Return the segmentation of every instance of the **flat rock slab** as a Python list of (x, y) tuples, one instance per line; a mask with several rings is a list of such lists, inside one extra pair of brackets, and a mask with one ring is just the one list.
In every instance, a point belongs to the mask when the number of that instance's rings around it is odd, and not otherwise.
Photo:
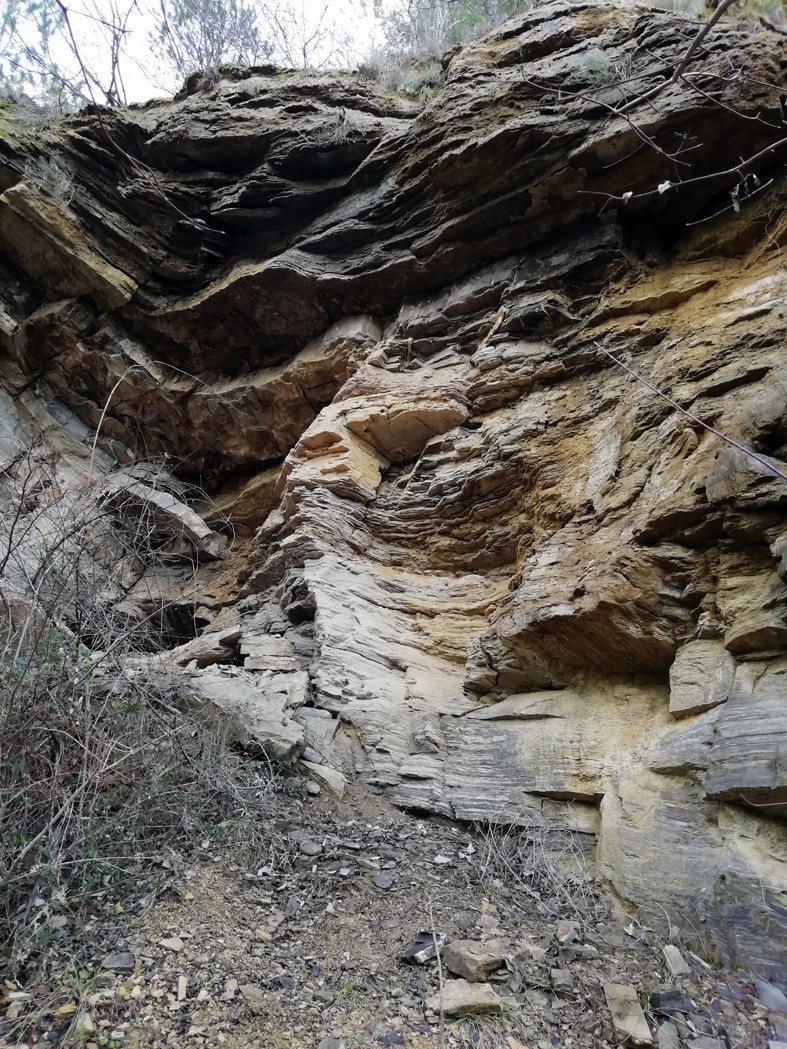
[(335, 796), (340, 798), (344, 796), (347, 784), (346, 777), (339, 771), (329, 766), (312, 762), (302, 758), (300, 763), (318, 783), (320, 787), (325, 789)]
[(680, 649), (670, 670), (670, 713), (675, 718), (681, 718), (704, 711), (727, 701), (730, 695), (735, 674), (736, 664), (734, 659), (725, 649), (722, 642), (700, 640), (689, 643)]
[(665, 945), (663, 948), (664, 957), (670, 971), (673, 976), (684, 975), (691, 975), (691, 969), (678, 948), (673, 945)]
[(125, 951), (107, 955), (101, 962), (101, 967), (106, 970), (120, 972), (130, 972), (134, 970), (136, 963), (135, 955), (129, 951)]
[(484, 942), (468, 940), (457, 940), (447, 945), (442, 954), (443, 963), (448, 970), (471, 982), (479, 982), (484, 980), (504, 963), (504, 959), (510, 952), (507, 944), (498, 938)]
[(657, 1041), (658, 1049), (681, 1049), (681, 1043), (677, 1026), (673, 1023), (668, 1021), (660, 1025), (657, 1036)]
[(604, 984), (604, 990), (617, 1038), (625, 1045), (654, 1045), (653, 1039), (636, 991), (631, 985)]
[(757, 996), (764, 1006), (768, 1009), (778, 1013), (787, 1014), (787, 996), (777, 987), (765, 980), (755, 978), (754, 983)]
[(471, 983), (463, 979), (445, 981), (441, 994), (437, 993), (428, 998), (425, 1003), (427, 1008), (436, 1013), (442, 1012), (448, 1018), (481, 1013), (498, 1014), (503, 1010), (504, 1000), (487, 984)]

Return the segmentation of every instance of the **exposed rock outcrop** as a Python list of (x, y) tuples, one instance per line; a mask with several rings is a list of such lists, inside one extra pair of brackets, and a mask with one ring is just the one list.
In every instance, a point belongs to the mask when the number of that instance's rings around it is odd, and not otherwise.
[[(21, 132), (2, 142), (0, 370), (9, 395), (3, 443), (13, 449), (16, 429), (89, 453), (95, 432), (101, 468), (165, 455), (170, 470), (211, 494), (188, 513), (181, 497), (155, 498), (140, 479), (124, 490), (194, 547), (202, 564), (193, 603), (213, 631), (164, 657), (196, 696), (240, 716), (276, 758), (300, 753), (340, 789), (345, 777), (361, 777), (404, 806), (466, 819), (557, 823), (583, 835), (599, 873), (627, 903), (665, 905), (728, 961), (740, 961), (787, 986), (787, 481), (787, 407), (784, 146), (785, 38), (722, 25), (703, 42), (700, 62), (672, 77), (697, 25), (665, 12), (555, 1), (446, 57), (443, 89), (421, 113), (349, 75), (231, 71), (209, 92), (122, 111), (74, 116), (33, 144)], [(24, 178), (27, 158), (51, 149), (71, 171), (79, 192), (67, 207)], [(616, 363), (617, 358), (695, 415), (765, 458), (753, 461), (678, 411)], [(237, 537), (228, 557), (219, 531)]]

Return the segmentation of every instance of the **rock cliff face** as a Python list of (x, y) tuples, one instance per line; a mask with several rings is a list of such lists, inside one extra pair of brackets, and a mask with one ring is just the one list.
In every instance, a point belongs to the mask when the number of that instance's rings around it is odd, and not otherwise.
[[(193, 617), (167, 661), (196, 695), (235, 712), (273, 755), (302, 758), (331, 790), (357, 777), (404, 806), (466, 820), (520, 821), (577, 830), (599, 875), (627, 905), (663, 905), (720, 955), (787, 985), (787, 487), (787, 294), (784, 147), (766, 148), (784, 138), (785, 37), (720, 25), (680, 76), (672, 76), (697, 26), (665, 12), (561, 2), (543, 5), (484, 40), (445, 56), (445, 85), (421, 112), (352, 75), (229, 70), (211, 91), (122, 111), (82, 113), (32, 137), (10, 123), (0, 144), (2, 284), (0, 343), (6, 459), (25, 434), (54, 446), (74, 470), (91, 459), (134, 499), (154, 506), (201, 563), (197, 581), (175, 562), (170, 578), (137, 576), (124, 587), (124, 602), (164, 594)], [(77, 189), (68, 206), (26, 173), (37, 156), (55, 155)], [(136, 461), (155, 460), (211, 495), (197, 505), (152, 483)], [(744, 456), (656, 394), (612, 359), (617, 358), (688, 411), (761, 455), (766, 465)]]

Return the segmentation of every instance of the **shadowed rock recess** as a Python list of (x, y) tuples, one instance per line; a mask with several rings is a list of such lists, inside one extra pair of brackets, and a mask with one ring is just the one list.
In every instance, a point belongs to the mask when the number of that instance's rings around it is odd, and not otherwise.
[[(357, 778), (406, 808), (468, 820), (515, 821), (577, 830), (598, 875), (626, 905), (662, 905), (719, 957), (787, 986), (787, 484), (674, 409), (608, 358), (608, 350), (695, 415), (787, 470), (787, 239), (785, 150), (763, 150), (782, 137), (787, 37), (722, 24), (707, 39), (686, 75), (647, 102), (637, 98), (672, 73), (697, 24), (666, 12), (562, 2), (539, 6), (482, 41), (448, 53), (442, 90), (421, 112), (352, 74), (228, 70), (210, 91), (123, 110), (86, 112), (34, 134), (7, 122), (0, 145), (1, 436), (6, 461), (24, 440), (43, 440), (78, 472), (100, 471), (175, 527), (200, 562), (125, 586), (125, 603), (167, 594), (194, 612), (198, 635), (158, 659), (189, 693), (237, 715), (244, 733), (277, 758), (302, 759), (327, 791)], [(37, 158), (55, 156), (76, 189), (68, 205), (24, 173)], [(161, 493), (139, 461), (155, 462), (210, 494), (208, 501)], [(758, 152), (759, 193), (732, 207), (736, 177), (718, 175)]]

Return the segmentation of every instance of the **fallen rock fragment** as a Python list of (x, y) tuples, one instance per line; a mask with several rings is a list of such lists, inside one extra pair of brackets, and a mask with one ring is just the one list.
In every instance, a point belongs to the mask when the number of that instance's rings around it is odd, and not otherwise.
[(562, 920), (557, 925), (555, 934), (559, 943), (562, 945), (572, 944), (578, 942), (580, 938), (578, 929), (575, 923), (570, 921)]
[(787, 996), (778, 988), (767, 981), (760, 979), (755, 979), (754, 983), (757, 996), (761, 1003), (769, 1010), (778, 1013), (787, 1014)]
[(415, 936), (412, 942), (405, 947), (400, 956), (401, 960), (407, 963), (418, 964), (423, 964), (435, 958), (438, 951), (445, 945), (447, 938), (445, 934), (430, 930), (420, 930)]
[(561, 968), (554, 968), (550, 970), (551, 983), (552, 987), (556, 994), (564, 994), (573, 990), (574, 986), (574, 978), (569, 970)]
[(172, 937), (166, 937), (159, 940), (159, 945), (175, 952), (178, 952), (182, 950), (184, 946), (184, 941), (179, 937), (176, 936)]
[(322, 845), (311, 839), (306, 839), (302, 841), (301, 840), (299, 848), (302, 854), (309, 857), (313, 857), (321, 854), (323, 850)]
[(251, 1011), (256, 1014), (264, 1014), (267, 1009), (267, 997), (265, 991), (257, 985), (249, 984), (240, 985), (239, 990), (245, 1002)]
[(101, 967), (106, 970), (120, 972), (128, 972), (134, 970), (136, 961), (134, 953), (128, 951), (107, 955), (101, 962)]
[(603, 986), (608, 1007), (610, 1011), (615, 1032), (622, 1044), (653, 1046), (653, 1039), (634, 986), (606, 983)]
[(337, 797), (341, 798), (345, 794), (347, 783), (346, 777), (339, 771), (327, 765), (317, 764), (301, 759), (299, 764), (307, 770), (311, 777), (318, 785)]
[(669, 1020), (660, 1025), (657, 1034), (657, 1043), (658, 1049), (680, 1049), (680, 1039), (677, 1026)]
[(525, 943), (518, 946), (515, 953), (516, 959), (526, 959), (537, 963), (541, 963), (545, 961), (547, 956), (546, 950), (538, 945)]
[(463, 979), (445, 981), (442, 991), (426, 999), (426, 1008), (436, 1013), (441, 1013), (447, 1017), (456, 1017), (480, 1013), (497, 1014), (503, 1011), (504, 1001), (488, 984), (471, 983)]
[(105, 483), (104, 501), (122, 516), (141, 519), (144, 525), (177, 539), (185, 539), (204, 559), (217, 560), (226, 556), (228, 544), (224, 536), (214, 532), (194, 510), (167, 490), (143, 483), (124, 473), (118, 473), (108, 478)]
[(680, 990), (669, 989), (664, 991), (653, 992), (650, 996), (650, 1008), (657, 1014), (669, 1016), (679, 1013), (689, 1014), (693, 1008), (693, 1004), (690, 998)]
[(171, 650), (167, 656), (178, 666), (185, 667), (193, 661), (199, 669), (230, 661), (235, 657), (242, 634), (242, 628), (237, 624), (232, 624), (221, 629), (203, 634)]
[(691, 974), (691, 969), (678, 948), (673, 945), (666, 945), (663, 949), (664, 957), (671, 974), (674, 976)]
[(494, 939), (484, 942), (465, 940), (456, 940), (447, 945), (442, 954), (443, 963), (449, 971), (472, 982), (479, 982), (484, 980), (503, 964), (510, 948), (501, 940)]

